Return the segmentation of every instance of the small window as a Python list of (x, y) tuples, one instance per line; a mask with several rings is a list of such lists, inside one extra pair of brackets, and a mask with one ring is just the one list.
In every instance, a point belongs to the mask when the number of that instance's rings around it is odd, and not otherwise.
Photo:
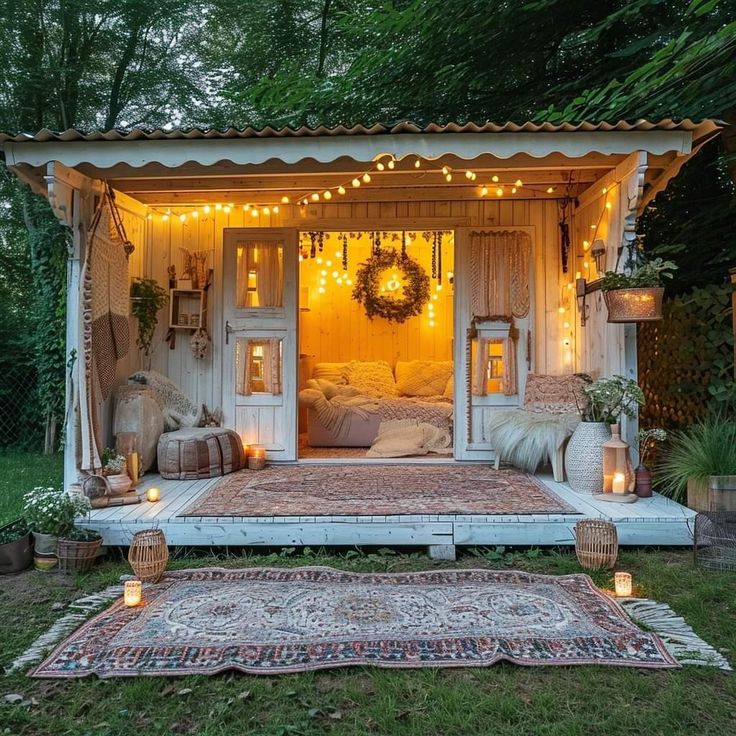
[(282, 338), (266, 338), (260, 339), (238, 338), (236, 345), (236, 390), (239, 395), (267, 394), (278, 395), (282, 393)]
[(283, 306), (283, 247), (280, 242), (258, 242), (238, 243), (237, 248), (236, 273), (236, 308), (279, 308)]

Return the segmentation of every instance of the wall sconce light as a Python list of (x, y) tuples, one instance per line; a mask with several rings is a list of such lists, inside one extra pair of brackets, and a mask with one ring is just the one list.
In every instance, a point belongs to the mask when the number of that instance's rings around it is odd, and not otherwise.
[(603, 273), (605, 269), (605, 261), (606, 247), (604, 241), (600, 239), (598, 239), (593, 242), (591, 249), (591, 253), (596, 265), (596, 269), (598, 273)]

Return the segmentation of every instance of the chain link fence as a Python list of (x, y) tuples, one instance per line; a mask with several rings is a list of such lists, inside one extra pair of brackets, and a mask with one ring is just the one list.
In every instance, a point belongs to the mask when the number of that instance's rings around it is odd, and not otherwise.
[(37, 374), (32, 366), (20, 365), (6, 368), (0, 379), (0, 450), (23, 450), (40, 452), (44, 450), (45, 436), (45, 419), (38, 400), (38, 389)]

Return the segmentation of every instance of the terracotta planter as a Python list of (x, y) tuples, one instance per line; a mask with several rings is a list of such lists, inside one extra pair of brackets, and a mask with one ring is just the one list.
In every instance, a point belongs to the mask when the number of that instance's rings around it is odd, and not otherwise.
[[(24, 536), (9, 542), (0, 545), (0, 574), (9, 574), (19, 572), (27, 568), (32, 564), (33, 558), (33, 545), (32, 536), (29, 531)], [(15, 524), (10, 524), (0, 528), (0, 532), (12, 528)]]
[(602, 422), (580, 422), (573, 433), (565, 453), (565, 470), (570, 487), (577, 492), (587, 494), (601, 493), (603, 489), (603, 453), (602, 444), (611, 438), (610, 424)]
[(664, 287), (642, 288), (618, 289), (604, 292), (604, 297), (608, 310), (608, 323), (629, 323), (655, 321), (662, 320), (662, 304), (664, 293)]
[(636, 469), (635, 474), (635, 494), (641, 498), (647, 498), (652, 496), (652, 480), (651, 471), (643, 465), (639, 465)]

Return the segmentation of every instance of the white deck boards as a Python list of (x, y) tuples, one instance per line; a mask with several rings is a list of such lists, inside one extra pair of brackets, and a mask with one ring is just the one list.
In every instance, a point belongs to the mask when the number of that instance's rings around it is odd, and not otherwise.
[(93, 510), (88, 526), (100, 531), (106, 545), (128, 545), (134, 532), (154, 526), (163, 530), (171, 546), (199, 546), (444, 545), (574, 545), (574, 524), (582, 518), (602, 518), (615, 522), (621, 545), (688, 545), (692, 543), (695, 512), (659, 495), (630, 504), (619, 504), (601, 501), (573, 492), (567, 484), (554, 482), (550, 476), (543, 475), (539, 477), (546, 486), (581, 513), (572, 513), (484, 515), (480, 514), (424, 514), (384, 516), (184, 517), (177, 516), (217, 482), (219, 478), (195, 481), (168, 481), (156, 476), (147, 476), (139, 484), (139, 493), (154, 484), (161, 489), (161, 501)]

